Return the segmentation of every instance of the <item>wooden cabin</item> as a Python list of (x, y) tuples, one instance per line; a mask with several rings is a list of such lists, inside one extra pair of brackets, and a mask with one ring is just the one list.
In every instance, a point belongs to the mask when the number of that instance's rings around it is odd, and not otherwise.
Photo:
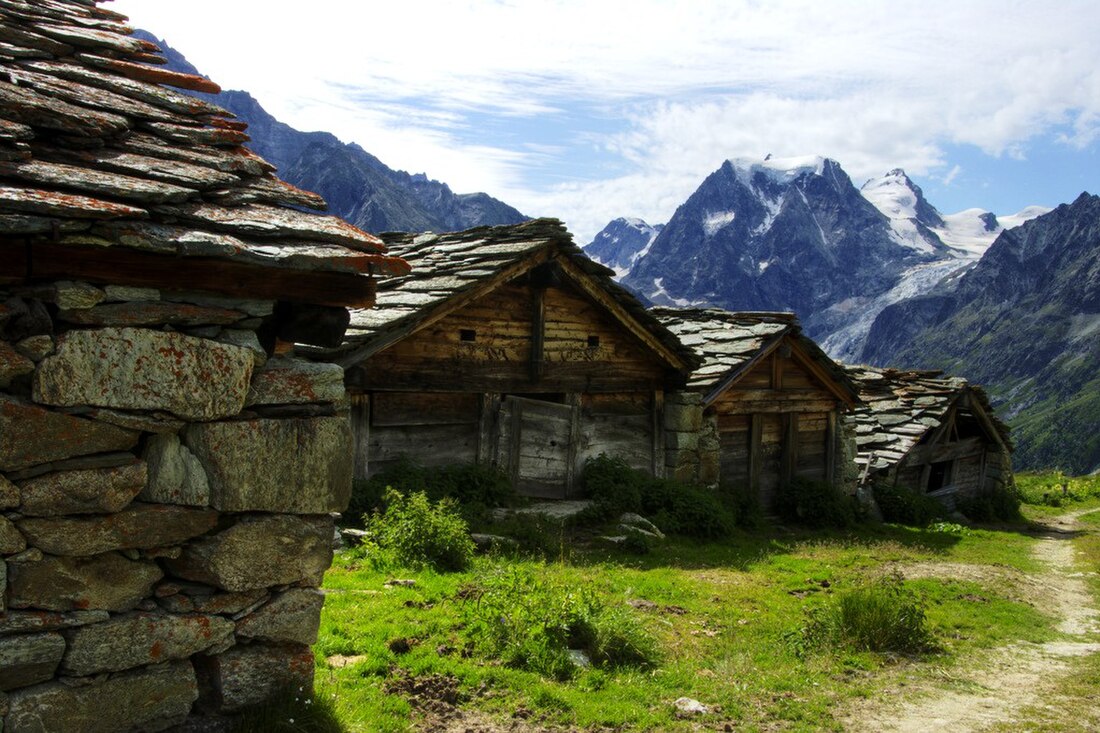
[(858, 386), (862, 403), (849, 417), (850, 429), (855, 435), (861, 485), (877, 480), (933, 495), (952, 508), (955, 496), (973, 496), (1011, 483), (1011, 445), (1008, 427), (995, 417), (984, 390), (959, 378), (944, 377), (939, 371), (904, 371), (849, 365), (846, 370)]
[(427, 466), (473, 462), (500, 466), (522, 494), (560, 499), (573, 495), (585, 459), (604, 453), (625, 459), (632, 466), (661, 476), (665, 467), (661, 418), (664, 390), (679, 385), (695, 358), (630, 294), (611, 280), (612, 271), (585, 257), (559, 221), (543, 219), (510, 226), (484, 227), (454, 234), (382, 235), (392, 254), (406, 259), (413, 267), (409, 275), (380, 282), (374, 309), (353, 312), (344, 351), (332, 358), (345, 367), (353, 404), (357, 475), (367, 478), (405, 455)]
[(709, 458), (703, 441), (697, 454), (700, 463), (717, 462), (717, 484), (728, 487), (747, 487), (757, 495), (765, 509), (774, 509), (778, 487), (795, 478), (842, 483), (845, 471), (838, 417), (857, 402), (856, 388), (844, 373), (811, 339), (803, 335), (793, 313), (736, 313), (715, 309), (654, 308), (650, 311), (700, 357), (701, 365), (690, 374), (686, 389), (699, 394), (703, 429), (715, 435)]

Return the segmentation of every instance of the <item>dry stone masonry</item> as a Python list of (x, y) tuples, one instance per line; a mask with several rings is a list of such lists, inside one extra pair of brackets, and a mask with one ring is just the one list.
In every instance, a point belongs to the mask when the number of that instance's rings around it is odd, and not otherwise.
[[(340, 368), (283, 357), (267, 360), (248, 347), (243, 306), (235, 322), (197, 322), (176, 330), (193, 307), (162, 292), (152, 301), (118, 301), (118, 312), (132, 312), (153, 301), (163, 322), (139, 326), (89, 325), (81, 313), (104, 307), (86, 283), (66, 283), (57, 292), (80, 292), (86, 299), (65, 310), (14, 289), (0, 292), (0, 303), (27, 313), (45, 307), (53, 316), (15, 343), (6, 338), (23, 330), (25, 317), (0, 323), (4, 353), (29, 353), (0, 395), (0, 505), (0, 577), (6, 578), (6, 608), (0, 618), (0, 683), (7, 711), (5, 729), (90, 730), (160, 729), (194, 714), (233, 712), (312, 682), (312, 645), (316, 640), (323, 597), (317, 589), (332, 558), (333, 513), (346, 505), (351, 485), (352, 449)], [(104, 722), (90, 712), (106, 706), (127, 718)], [(149, 299), (153, 292), (121, 292)], [(263, 414), (275, 405), (278, 418)]]
[(352, 445), (342, 369), (295, 358), (293, 343), (332, 346), (342, 342), (351, 307), (370, 308), (377, 275), (407, 272), (406, 262), (385, 256), (382, 241), (334, 217), (318, 214), (325, 201), (275, 178), (272, 166), (245, 148), (246, 126), (215, 105), (175, 90), (217, 92), (211, 80), (166, 70), (157, 46), (133, 37), (124, 17), (88, 0), (12, 2), (0, 1), (0, 244), (0, 709), (1, 731), (159, 731), (185, 724), (190, 730), (312, 684), (313, 656), (323, 598), (317, 589), (332, 558), (333, 513), (345, 508), (351, 489)]

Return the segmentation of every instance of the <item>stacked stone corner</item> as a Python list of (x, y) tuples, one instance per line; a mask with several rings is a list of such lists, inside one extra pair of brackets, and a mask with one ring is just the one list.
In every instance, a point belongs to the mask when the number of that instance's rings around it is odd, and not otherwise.
[(287, 689), (309, 689), (323, 597), (318, 589), (332, 558), (333, 514), (344, 509), (350, 496), (352, 472), (351, 434), (341, 368), (284, 355), (269, 359), (256, 333), (276, 304), (199, 294), (63, 281), (0, 289), (0, 583), (0, 693), (3, 730), (162, 731), (195, 717), (228, 715), (271, 700)]

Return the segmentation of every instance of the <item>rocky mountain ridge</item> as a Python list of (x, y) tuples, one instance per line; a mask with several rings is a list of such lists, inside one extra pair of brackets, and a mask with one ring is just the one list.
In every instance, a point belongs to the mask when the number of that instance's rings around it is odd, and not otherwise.
[[(455, 231), (483, 225), (514, 224), (528, 219), (519, 211), (484, 193), (455, 194), (446, 184), (430, 179), (425, 174), (414, 174), (392, 169), (358, 145), (343, 143), (332, 133), (299, 131), (272, 116), (246, 91), (227, 90), (216, 95), (196, 94), (223, 107), (248, 124), (249, 148), (275, 165), (281, 178), (301, 188), (318, 193), (328, 202), (330, 212), (367, 231)], [(201, 74), (185, 57), (162, 40), (139, 29), (134, 35), (162, 47), (170, 69), (186, 73)]]

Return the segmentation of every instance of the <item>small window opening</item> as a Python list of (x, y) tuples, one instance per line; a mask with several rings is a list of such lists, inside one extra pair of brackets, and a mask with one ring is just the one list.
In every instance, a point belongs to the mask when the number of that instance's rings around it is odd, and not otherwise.
[(597, 335), (589, 335), (587, 338), (587, 344), (588, 348), (593, 349), (600, 347), (600, 337)]
[(940, 462), (932, 463), (926, 490), (928, 492), (933, 492), (948, 486), (951, 479), (951, 461)]
[(459, 334), (461, 342), (476, 342), (476, 331), (473, 329), (460, 329)]

